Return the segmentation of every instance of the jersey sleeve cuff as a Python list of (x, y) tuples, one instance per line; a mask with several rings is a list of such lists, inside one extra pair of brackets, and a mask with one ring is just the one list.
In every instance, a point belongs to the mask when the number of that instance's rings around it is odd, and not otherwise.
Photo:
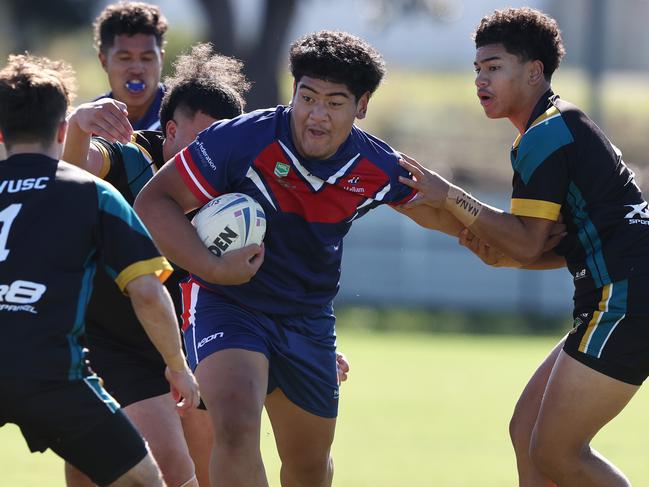
[(122, 293), (129, 282), (138, 277), (149, 274), (155, 274), (163, 284), (173, 271), (173, 268), (165, 257), (159, 256), (154, 258), (142, 261), (135, 262), (123, 270), (115, 279), (116, 282)]
[(525, 199), (521, 199), (513, 198), (511, 201), (511, 213), (518, 216), (533, 217), (557, 221), (560, 215), (561, 205), (551, 202), (541, 200)]

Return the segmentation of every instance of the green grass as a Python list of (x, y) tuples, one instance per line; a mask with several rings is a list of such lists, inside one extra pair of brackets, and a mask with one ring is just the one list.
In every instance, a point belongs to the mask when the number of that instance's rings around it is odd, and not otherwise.
[[(336, 468), (334, 485), (341, 487), (413, 487), (433, 485), (443, 487), (500, 487), (516, 485), (514, 459), (507, 435), (508, 420), (515, 401), (526, 380), (557, 339), (546, 337), (494, 337), (451, 335), (380, 333), (342, 329), (339, 333), (339, 346), (350, 358), (352, 365), (351, 377), (342, 390), (339, 421), (334, 448)], [(649, 481), (649, 465), (646, 460), (644, 439), (649, 431), (645, 416), (649, 407), (649, 397), (642, 389), (626, 410), (595, 439), (594, 446), (618, 464), (636, 485), (647, 485)], [(61, 461), (52, 454), (29, 455), (18, 430), (11, 425), (0, 429), (0, 485), (18, 485), (22, 487), (59, 487), (64, 486)], [(278, 463), (269, 423), (265, 421), (262, 430), (262, 444), (271, 486), (278, 487)]]

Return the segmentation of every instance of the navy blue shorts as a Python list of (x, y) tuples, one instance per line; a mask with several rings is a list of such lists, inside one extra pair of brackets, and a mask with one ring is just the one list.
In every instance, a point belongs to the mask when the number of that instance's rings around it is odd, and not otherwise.
[(294, 316), (272, 315), (248, 309), (224, 296), (204, 288), (196, 281), (190, 279), (181, 284), (183, 300), (183, 336), (190, 366), (194, 371), (200, 361), (212, 354), (221, 350), (238, 348), (263, 353), (269, 361), (269, 377), (268, 394), (277, 387), (281, 389), (288, 399), (304, 410), (321, 417), (336, 418), (338, 409), (339, 389), (337, 381), (335, 319), (331, 306), (316, 316)]
[(603, 287), (580, 293), (575, 297), (574, 326), (567, 338), (563, 349), (567, 354), (591, 368), (618, 380), (634, 385), (641, 385), (649, 375), (649, 313), (647, 309), (649, 286), (649, 279), (645, 277), (622, 280), (608, 284)]
[(91, 376), (81, 380), (69, 381), (43, 381), (21, 378), (0, 378), (0, 426), (5, 423), (13, 423), (19, 426), (32, 452), (43, 451), (49, 448), (84, 473), (98, 485), (106, 485), (112, 483), (140, 462), (148, 454), (144, 441), (138, 432), (121, 410), (113, 398), (104, 391), (97, 376)]

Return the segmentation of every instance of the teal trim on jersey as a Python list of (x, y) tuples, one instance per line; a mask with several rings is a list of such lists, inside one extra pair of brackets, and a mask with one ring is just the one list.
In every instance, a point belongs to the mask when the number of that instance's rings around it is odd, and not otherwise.
[(104, 265), (104, 269), (111, 279), (115, 280), (117, 278), (118, 274), (113, 268), (107, 265)]
[(155, 173), (152, 161), (149, 161), (137, 144), (131, 143), (124, 145), (118, 145), (122, 154), (123, 162), (130, 191), (133, 196), (137, 196), (147, 182), (152, 178)]
[(88, 303), (91, 297), (94, 277), (96, 268), (96, 264), (93, 258), (96, 252), (93, 250), (87, 258), (84, 264), (84, 273), (82, 278), (81, 285), (73, 327), (70, 332), (66, 336), (70, 350), (71, 360), (68, 375), (68, 380), (76, 380), (81, 379), (85, 356), (84, 349), (78, 342), (78, 338), (85, 332), (85, 315)]
[(628, 280), (626, 279), (611, 284), (612, 287), (611, 294), (607, 308), (593, 332), (585, 352), (589, 355), (594, 356), (599, 358), (609, 337), (617, 325), (626, 314), (627, 308), (628, 284)]
[(585, 209), (586, 203), (578, 187), (571, 181), (568, 188), (567, 201), (571, 209), (574, 221), (578, 228), (578, 237), (586, 253), (586, 262), (597, 288), (600, 288), (611, 282), (603, 254), (602, 249), (602, 243), (599, 237), (597, 230)]
[(112, 215), (122, 220), (130, 227), (146, 237), (151, 238), (150, 234), (132, 208), (120, 193), (110, 184), (100, 180), (95, 181), (97, 189), (99, 210)]
[(96, 374), (94, 375), (83, 378), (83, 380), (90, 388), (95, 394), (108, 408), (113, 414), (120, 409), (120, 404), (102, 387), (101, 380)]
[(527, 184), (538, 167), (553, 153), (560, 148), (573, 142), (574, 140), (570, 131), (560, 115), (545, 120), (532, 127), (524, 134), (519, 143), (515, 158), (512, 151), (512, 167), (518, 173), (525, 184)]

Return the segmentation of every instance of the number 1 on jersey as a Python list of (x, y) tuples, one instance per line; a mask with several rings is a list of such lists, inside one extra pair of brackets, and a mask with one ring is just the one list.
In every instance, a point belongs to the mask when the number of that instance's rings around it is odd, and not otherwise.
[(7, 259), (10, 251), (6, 247), (10, 228), (14, 220), (18, 214), (23, 204), (11, 204), (0, 212), (0, 262), (1, 262)]

